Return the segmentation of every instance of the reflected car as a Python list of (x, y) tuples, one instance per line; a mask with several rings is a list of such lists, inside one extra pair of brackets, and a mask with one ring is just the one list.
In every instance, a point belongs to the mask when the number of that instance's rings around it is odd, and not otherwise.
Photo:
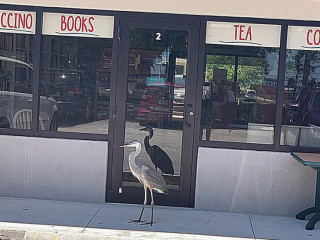
[[(0, 91), (0, 128), (9, 128), (26, 129), (30, 129), (31, 125), (32, 117), (32, 94), (28, 93), (13, 92), (7, 91)], [(58, 112), (57, 103), (54, 98), (48, 95), (44, 96), (40, 96), (40, 108), (39, 129), (42, 130), (56, 131), (58, 128)]]
[(284, 124), (302, 126), (309, 126), (311, 125), (320, 126), (320, 87), (315, 87), (311, 88), (303, 88), (299, 94), (296, 100), (292, 103), (287, 104), (284, 108), (283, 114)]
[(80, 81), (82, 81), (78, 73), (62, 73), (60, 79), (54, 84), (50, 86), (50, 91), (55, 100), (57, 101), (59, 110), (60, 122), (65, 120), (66, 118), (71, 117), (77, 118), (83, 122), (88, 122), (92, 119), (93, 115), (93, 107), (94, 91), (94, 87), (86, 86)]
[[(16, 91), (6, 90), (9, 87), (5, 85), (2, 91), (0, 91), (0, 128), (9, 128), (26, 129), (30, 129), (32, 120), (32, 86), (29, 84), (23, 84), (16, 81), (14, 84), (14, 90)], [(58, 110), (57, 103), (54, 98), (50, 96), (45, 85), (41, 81), (39, 91), (40, 89), (39, 130), (45, 130), (56, 131), (58, 128)], [(7, 57), (0, 56), (0, 60), (14, 63), (20, 65), (24, 65), (33, 70), (32, 66), (26, 63), (16, 59), (12, 59)]]
[(138, 108), (138, 120), (141, 125), (148, 125), (146, 124), (155, 125), (164, 125), (166, 126), (173, 122), (181, 122), (183, 121), (185, 93), (185, 87), (182, 85), (173, 84), (168, 82), (163, 86), (148, 86), (145, 91), (140, 100)]
[(255, 101), (257, 100), (256, 91), (254, 90), (247, 90), (247, 91), (244, 96), (246, 102), (247, 101)]

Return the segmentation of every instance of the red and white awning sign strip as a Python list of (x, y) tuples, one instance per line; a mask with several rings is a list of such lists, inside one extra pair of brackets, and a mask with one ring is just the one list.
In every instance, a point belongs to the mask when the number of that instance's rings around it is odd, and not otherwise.
[(10, 33), (31, 34), (35, 34), (36, 17), (36, 13), (34, 12), (18, 11), (4, 10), (0, 10), (0, 32)]
[(219, 22), (207, 21), (206, 43), (210, 44), (235, 45), (242, 46), (269, 47), (280, 47), (281, 25), (254, 24), (244, 23), (223, 22)]
[(53, 13), (47, 13), (47, 12), (43, 14), (43, 24), (42, 33), (45, 35), (73, 36), (80, 37), (110, 38), (113, 38), (114, 22), (114, 16), (87, 15), (75, 14)]
[(288, 26), (287, 48), (288, 49), (307, 50), (311, 50), (320, 51), (320, 27), (298, 26)]

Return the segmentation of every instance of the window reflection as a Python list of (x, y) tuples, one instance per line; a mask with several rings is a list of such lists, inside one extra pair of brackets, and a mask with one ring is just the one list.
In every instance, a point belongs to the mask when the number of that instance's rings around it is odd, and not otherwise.
[(227, 141), (236, 142), (273, 143), (273, 134), (275, 119), (276, 91), (277, 85), (278, 63), (279, 52), (277, 48), (234, 46), (206, 44), (206, 58), (205, 79), (203, 83), (202, 105), (201, 118), (201, 140)]
[[(16, 34), (0, 33), (0, 128), (30, 129), (32, 121), (32, 92), (33, 62), (34, 40), (34, 35)], [(39, 127), (49, 130), (49, 120), (53, 113), (53, 111), (48, 115), (48, 119), (39, 123)], [(54, 99), (47, 99), (48, 104), (54, 104)]]
[(318, 51), (294, 50), (287, 50), (286, 63), (286, 77), (284, 89), (283, 110), (281, 140), (281, 144), (295, 146), (299, 146), (320, 147), (320, 76), (320, 55)]
[[(132, 28), (130, 32), (130, 41), (128, 69), (127, 90), (125, 125), (125, 143), (137, 138), (143, 144), (141, 153), (137, 162), (153, 165), (150, 161), (148, 146), (146, 142), (152, 132), (151, 146), (157, 145), (164, 150), (171, 160), (173, 165), (170, 171), (163, 170), (162, 172), (166, 172), (165, 178), (169, 188), (178, 189), (180, 182), (181, 150), (184, 110), (187, 67), (188, 38), (189, 34), (187, 31), (179, 31), (169, 30)], [(129, 151), (125, 151), (123, 166), (123, 186), (130, 186), (136, 185), (137, 181), (130, 172), (128, 162)]]
[(41, 79), (47, 88), (49, 93), (48, 95), (53, 97), (57, 103), (58, 111), (56, 118), (57, 122), (55, 128), (59, 131), (93, 133), (107, 133), (109, 115), (110, 83), (112, 64), (111, 52), (112, 44), (112, 39), (85, 38), (81, 37), (66, 37), (44, 36), (42, 52), (43, 60)]

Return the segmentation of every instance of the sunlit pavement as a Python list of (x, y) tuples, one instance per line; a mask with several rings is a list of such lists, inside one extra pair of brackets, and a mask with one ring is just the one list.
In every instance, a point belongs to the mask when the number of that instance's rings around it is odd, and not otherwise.
[[(192, 209), (171, 207), (155, 207), (155, 217), (156, 223), (152, 226), (129, 223), (130, 219), (135, 219), (140, 215), (141, 205), (117, 204), (99, 204), (40, 200), (5, 198), (0, 198), (0, 240), (47, 240), (72, 240), (76, 239), (91, 240), (122, 239), (189, 239), (244, 240), (254, 239), (261, 240), (267, 239), (296, 240), (320, 240), (320, 224), (312, 231), (303, 230), (307, 221), (297, 220), (293, 217), (287, 217), (260, 215), (227, 213), (204, 211), (200, 211)], [(145, 211), (143, 219), (149, 220), (151, 212), (150, 206)]]

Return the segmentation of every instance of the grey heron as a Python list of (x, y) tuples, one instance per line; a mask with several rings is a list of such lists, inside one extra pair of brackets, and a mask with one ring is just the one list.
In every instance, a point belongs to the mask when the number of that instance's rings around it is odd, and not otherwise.
[(144, 138), (144, 143), (147, 154), (149, 155), (151, 160), (155, 166), (156, 170), (158, 168), (164, 173), (173, 175), (174, 174), (174, 170), (171, 158), (168, 155), (164, 150), (157, 145), (150, 145), (150, 141), (153, 136), (153, 131), (152, 126), (148, 125), (144, 128), (140, 129), (142, 131), (148, 131), (149, 135)]
[(151, 206), (152, 208), (151, 221), (145, 224), (154, 224), (153, 217), (153, 205), (154, 207), (153, 191), (160, 193), (167, 193), (167, 188), (166, 183), (162, 175), (152, 167), (144, 163), (136, 163), (135, 159), (139, 154), (141, 150), (141, 144), (138, 140), (134, 140), (130, 142), (119, 147), (134, 147), (136, 151), (129, 153), (129, 166), (132, 173), (139, 181), (144, 187), (144, 201), (142, 209), (138, 220), (132, 220), (132, 222), (146, 222), (141, 220), (143, 214), (144, 208), (147, 202), (147, 189), (149, 189), (151, 196)]

